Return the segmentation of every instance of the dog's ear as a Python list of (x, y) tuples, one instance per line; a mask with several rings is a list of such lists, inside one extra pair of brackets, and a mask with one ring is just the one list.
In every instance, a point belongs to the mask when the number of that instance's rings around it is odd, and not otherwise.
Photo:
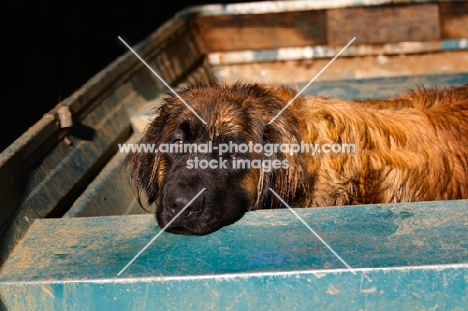
[[(270, 157), (263, 155), (265, 160), (280, 160), (283, 166), (278, 169), (273, 169), (269, 172), (261, 172), (261, 178), (262, 182), (261, 191), (261, 198), (258, 202), (263, 202), (269, 206), (255, 207), (257, 208), (284, 208), (283, 204), (272, 194), (269, 188), (271, 188), (283, 198), (287, 202), (300, 202), (305, 196), (308, 190), (307, 185), (311, 184), (308, 180), (307, 168), (304, 154), (278, 151)], [(298, 119), (287, 109), (277, 116), (277, 114), (295, 96), (295, 92), (285, 87), (277, 87), (269, 90), (274, 97), (267, 104), (268, 108), (268, 112), (265, 116), (263, 128), (263, 144), (284, 144), (290, 146), (295, 144), (300, 146), (301, 142), (300, 125)], [(296, 104), (301, 104), (302, 97), (299, 97)], [(275, 119), (270, 123), (273, 118)]]
[(140, 149), (130, 151), (123, 164), (129, 174), (129, 178), (140, 206), (144, 206), (141, 201), (144, 194), (147, 200), (146, 205), (154, 203), (159, 195), (160, 187), (166, 169), (163, 157), (158, 151), (160, 145), (164, 140), (170, 130), (168, 127), (169, 122), (163, 122), (169, 118), (167, 104), (163, 103), (155, 114), (159, 115), (153, 119), (144, 130), (143, 136), (138, 143)]
[[(269, 188), (272, 188), (284, 200), (289, 203), (298, 202), (307, 194), (308, 177), (304, 155), (299, 153), (285, 152), (278, 151), (270, 157), (263, 156), (270, 161), (277, 160), (281, 161), (281, 168), (277, 169), (273, 169), (269, 172), (262, 172), (263, 176), (263, 187), (262, 192), (263, 202), (268, 202), (270, 208), (284, 208), (283, 204), (272, 194)], [(300, 145), (301, 141), (297, 124), (285, 116), (286, 118), (279, 116), (273, 123), (265, 125), (263, 139), (264, 137), (264, 144), (284, 144), (290, 146), (294, 144)]]

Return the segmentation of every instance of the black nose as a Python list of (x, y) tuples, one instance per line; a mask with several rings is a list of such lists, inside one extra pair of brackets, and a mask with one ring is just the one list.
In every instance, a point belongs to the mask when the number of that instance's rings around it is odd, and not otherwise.
[(165, 201), (165, 207), (174, 215), (178, 214), (185, 207), (190, 203), (188, 207), (184, 211), (180, 217), (188, 217), (201, 214), (203, 212), (205, 205), (205, 200), (203, 195), (198, 196), (193, 202), (189, 203), (196, 195), (198, 193), (192, 194), (194, 195), (188, 194), (180, 194), (172, 193), (167, 196)]

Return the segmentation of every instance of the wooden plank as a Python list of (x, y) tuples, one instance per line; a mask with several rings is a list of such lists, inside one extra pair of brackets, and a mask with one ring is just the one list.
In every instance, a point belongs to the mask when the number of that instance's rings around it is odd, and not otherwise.
[(363, 43), (380, 43), (404, 41), (424, 41), (439, 40), (440, 38), (438, 7), (436, 3), (424, 4), (398, 5), (375, 7), (365, 7), (334, 9), (326, 11), (327, 25), (327, 42), (331, 45), (342, 45), (348, 43), (353, 37), (357, 38), (354, 44)]
[[(289, 47), (276, 49), (264, 50), (251, 50), (209, 53), (207, 56), (209, 63), (215, 66), (220, 66), (234, 64), (246, 64), (253, 65), (264, 62), (280, 62), (296, 60), (301, 61), (316, 60), (327, 58), (333, 58), (342, 48), (342, 46), (331, 46), (325, 45), (323, 46)], [(442, 54), (443, 52), (452, 51), (462, 52), (468, 50), (468, 39), (451, 39), (447, 40), (422, 42), (408, 42), (386, 43), (378, 44), (374, 43), (362, 44), (356, 46), (351, 45), (341, 54), (341, 58), (345, 57), (358, 57), (362, 58), (372, 56), (379, 56), (381, 57), (398, 55), (398, 57), (415, 55), (422, 57), (436, 53)]]
[(283, 47), (289, 47), (309, 45), (325, 44), (325, 11), (308, 11), (279, 13), (244, 15), (199, 16), (195, 18), (195, 23), (198, 27), (201, 38), (204, 43), (206, 53), (222, 51), (253, 49), (263, 49)]
[(0, 297), (8, 310), (37, 310), (74, 309), (111, 310), (175, 309), (182, 310), (269, 310), (316, 309), (355, 310), (359, 309), (414, 310), (427, 310), (437, 304), (441, 310), (463, 310), (468, 304), (466, 283), (468, 273), (468, 200), (453, 201), (300, 209), (295, 210), (358, 274), (353, 274), (287, 209), (249, 212), (239, 222), (206, 236), (187, 236), (164, 233), (118, 278), (117, 274), (159, 231), (153, 215), (49, 219), (36, 220), (27, 234), (0, 270)]
[[(200, 15), (204, 16), (223, 15), (257, 14), (275, 13), (282, 12), (302, 11), (350, 7), (376, 6), (407, 3), (410, 4), (417, 2), (436, 2), (433, 0), (336, 0), (332, 1), (322, 0), (309, 1), (299, 0), (281, 0), (279, 1), (264, 1), (241, 3), (229, 3), (205, 5), (189, 7), (178, 14), (179, 15)], [(440, 1), (461, 1), (459, 0), (437, 0)]]
[(442, 33), (442, 38), (468, 38), (468, 1), (459, 1), (455, 2), (443, 2), (439, 3), (440, 9)]
[[(416, 75), (458, 74), (468, 72), (468, 51), (453, 51), (455, 52), (428, 53), (417, 55), (403, 55), (355, 57), (340, 57), (315, 80), (314, 84), (320, 81), (366, 79), (379, 77), (383, 78)], [(287, 61), (250, 62), (217, 66), (213, 69), (221, 81), (227, 83), (234, 83), (240, 79), (264, 83), (288, 83), (308, 81), (327, 65), (330, 59), (322, 58), (315, 58), (310, 60), (306, 59)]]
[[(409, 76), (382, 78), (355, 80), (327, 81), (313, 83), (303, 94), (307, 96), (314, 96), (319, 95), (331, 97), (354, 99), (373, 99), (395, 97), (403, 94), (419, 86), (430, 88), (436, 86), (440, 88), (452, 85), (459, 85), (468, 84), (468, 73), (461, 73), (459, 74), (425, 75), (417, 76)], [(298, 83), (299, 90), (305, 86), (306, 82)], [(295, 85), (290, 85), (290, 87), (295, 87)]]

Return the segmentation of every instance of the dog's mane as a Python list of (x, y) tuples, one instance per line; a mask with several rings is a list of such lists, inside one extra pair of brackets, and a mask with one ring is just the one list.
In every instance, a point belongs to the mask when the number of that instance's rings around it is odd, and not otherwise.
[(384, 202), (404, 202), (468, 197), (468, 190), (465, 185), (468, 168), (468, 86), (462, 86), (444, 89), (426, 89), (421, 87), (402, 96), (386, 100), (352, 101), (319, 97), (310, 98), (302, 105), (294, 105), (290, 108), (300, 119), (302, 137), (306, 137), (316, 143), (355, 143), (359, 146), (356, 154), (320, 155), (309, 158), (308, 166), (310, 174), (315, 177), (314, 193), (305, 204), (312, 206), (319, 206)]

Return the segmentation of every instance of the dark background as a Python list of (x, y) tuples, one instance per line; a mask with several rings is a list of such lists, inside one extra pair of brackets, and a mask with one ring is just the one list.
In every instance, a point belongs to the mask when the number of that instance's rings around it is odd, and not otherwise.
[(2, 26), (0, 70), (2, 90), (0, 100), (0, 152), (3, 150), (58, 103), (76, 90), (95, 74), (127, 50), (116, 37), (123, 36), (129, 44), (138, 43), (181, 10), (189, 6), (212, 3), (247, 2), (242, 0), (232, 1), (214, 0), (210, 1), (150, 0), (98, 0), (94, 1), (86, 0), (44, 0), (40, 1), (2, 1), (0, 20)]

